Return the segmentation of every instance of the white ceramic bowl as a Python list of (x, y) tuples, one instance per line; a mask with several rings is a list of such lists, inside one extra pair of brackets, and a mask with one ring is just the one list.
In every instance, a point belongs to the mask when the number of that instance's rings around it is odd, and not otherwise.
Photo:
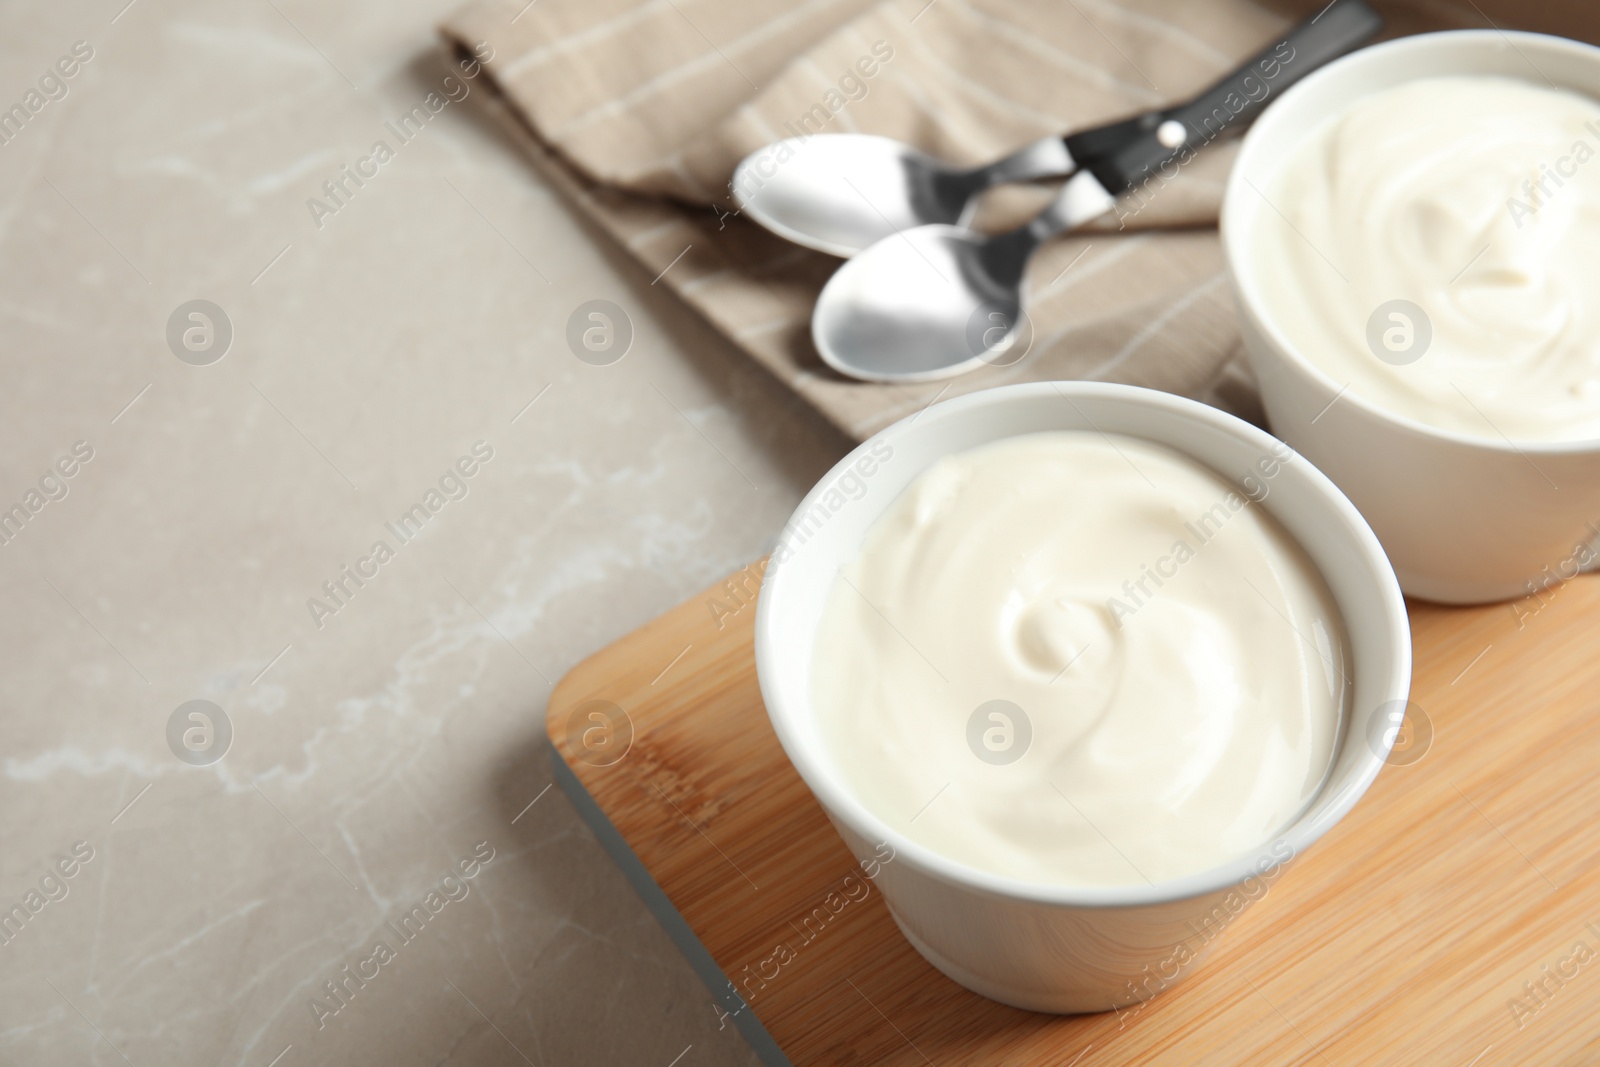
[(1257, 190), (1268, 190), (1289, 155), (1317, 125), (1365, 96), (1415, 79), (1447, 75), (1505, 75), (1569, 89), (1600, 99), (1600, 49), (1562, 38), (1487, 30), (1438, 33), (1403, 38), (1353, 53), (1306, 77), (1266, 110), (1246, 137), (1225, 194), (1221, 226), (1225, 255), (1238, 304), (1244, 342), (1273, 431), (1329, 475), (1359, 508), (1385, 548), (1406, 593), (1447, 603), (1485, 602), (1527, 595), (1583, 569), (1600, 520), (1600, 440), (1552, 443), (1483, 440), (1431, 427), (1347, 393), (1334, 403), (1343, 386), (1300, 353), (1274, 321), (1253, 266), (1256, 226), (1276, 215)]
[(1056, 1012), (1102, 1011), (1145, 999), (1188, 974), (1209, 949), (1218, 915), (1233, 916), (1281, 869), (1349, 811), (1378, 773), (1394, 734), (1382, 725), (1407, 696), (1410, 673), (1409, 627), (1400, 590), (1379, 544), (1358, 512), (1327, 478), (1293, 454), (1276, 473), (1263, 505), (1299, 541), (1328, 584), (1348, 628), (1352, 696), (1328, 783), (1299, 820), (1259, 849), (1213, 869), (1160, 883), (1114, 887), (1045, 887), (972, 868), (921, 846), (887, 825), (856, 799), (837, 769), (811, 704), (812, 662), (818, 623), (840, 567), (855, 557), (869, 527), (919, 473), (943, 456), (1016, 434), (1086, 428), (1138, 437), (1173, 448), (1237, 483), (1256, 470), (1258, 461), (1287, 451), (1274, 437), (1221, 411), (1173, 395), (1116, 384), (1045, 382), (980, 391), (933, 407), (883, 430), (844, 458), (807, 496), (782, 534), (761, 590), (756, 627), (756, 657), (761, 690), (771, 721), (789, 757), (858, 859), (883, 858), (876, 845), (892, 845), (895, 859), (882, 865), (876, 880), (900, 928), (921, 954), (948, 976), (980, 994), (1023, 1008)]

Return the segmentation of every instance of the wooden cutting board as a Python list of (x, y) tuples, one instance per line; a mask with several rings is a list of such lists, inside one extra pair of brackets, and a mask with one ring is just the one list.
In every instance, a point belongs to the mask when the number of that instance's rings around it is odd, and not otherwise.
[[(1057, 1018), (1008, 1008), (969, 993), (926, 964), (900, 935), (876, 890), (806, 924), (856, 864), (781, 751), (759, 697), (751, 642), (761, 567), (755, 564), (578, 665), (557, 687), (548, 708), (548, 732), (565, 765), (559, 775), (723, 1003), (767, 1062), (809, 1065), (1193, 1064), (1451, 1065), (1600, 1064), (1600, 577), (1584, 577), (1515, 604), (1465, 609), (1411, 604), (1416, 667), (1412, 699), (1432, 724), (1432, 744), (1417, 763), (1388, 766), (1352, 814), (1309, 851), (1223, 934), (1211, 959), (1192, 979), (1125, 1013)], [(742, 1003), (725, 979), (751, 991)]]

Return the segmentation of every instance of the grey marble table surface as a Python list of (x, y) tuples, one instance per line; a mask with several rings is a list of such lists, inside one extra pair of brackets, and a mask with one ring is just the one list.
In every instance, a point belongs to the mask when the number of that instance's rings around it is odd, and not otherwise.
[[(446, 71), (433, 30), (455, 0), (68, 0), (0, 6), (0, 915), (0, 1065), (271, 1065), (752, 1064), (753, 1056), (552, 781), (542, 717), (552, 683), (575, 663), (760, 553), (801, 496), (849, 444), (637, 271), (543, 183), (468, 92), (427, 108)], [(428, 120), (394, 126), (421, 104)]]

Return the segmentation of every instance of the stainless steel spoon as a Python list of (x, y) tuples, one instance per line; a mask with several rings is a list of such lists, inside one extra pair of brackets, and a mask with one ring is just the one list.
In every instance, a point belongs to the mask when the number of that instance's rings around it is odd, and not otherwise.
[[(737, 167), (730, 186), (742, 213), (774, 233), (803, 246), (847, 258), (890, 235), (919, 225), (941, 223), (965, 226), (970, 220), (981, 192), (1001, 184), (1071, 175), (1082, 165), (1166, 124), (1179, 121), (1199, 101), (1209, 99), (1218, 87), (1212, 87), (1195, 100), (1059, 137), (1044, 137), (993, 163), (973, 168), (959, 168), (890, 138), (859, 134), (817, 134), (778, 141), (746, 157)], [(1310, 64), (1293, 52), (1290, 61), (1268, 48), (1217, 84), (1235, 88), (1246, 75), (1255, 75), (1257, 84), (1272, 89), (1264, 64), (1300, 65), (1302, 73), (1348, 50), (1375, 32), (1381, 21), (1362, 0), (1338, 0), (1300, 28), (1314, 27), (1337, 49)]]
[(944, 223), (899, 229), (842, 265), (821, 292), (812, 318), (812, 337), (823, 360), (840, 373), (868, 381), (917, 382), (952, 376), (988, 363), (1011, 362), (1025, 354), (1016, 350), (1023, 317), (1021, 285), (1027, 261), (1042, 242), (1109, 212), (1119, 196), (1139, 188), (1152, 193), (1209, 141), (1248, 124), (1279, 91), (1376, 34), (1382, 19), (1361, 0), (1336, 1), (1190, 102), (1163, 113), (1153, 129), (1144, 118), (1124, 121), (1121, 137), (1105, 153), (1078, 159), (1078, 170), (1046, 210), (1017, 230), (989, 236)]
[(967, 224), (977, 205), (977, 194), (996, 185), (1071, 174), (1076, 164), (1067, 138), (1049, 137), (1030, 144), (999, 161), (972, 169), (959, 169), (891, 138), (860, 134), (824, 134), (779, 141), (745, 158), (736, 169), (731, 188), (742, 213), (767, 229), (795, 243), (846, 259), (898, 231), (929, 223)]

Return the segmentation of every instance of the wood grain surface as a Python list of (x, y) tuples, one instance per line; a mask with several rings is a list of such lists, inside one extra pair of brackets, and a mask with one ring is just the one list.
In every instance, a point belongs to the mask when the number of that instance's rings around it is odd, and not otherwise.
[[(1432, 744), (1417, 763), (1387, 766), (1357, 808), (1226, 929), (1210, 961), (1192, 979), (1122, 1013), (1057, 1018), (1010, 1009), (967, 992), (925, 963), (900, 935), (875, 888), (859, 901), (837, 895), (857, 865), (783, 754), (759, 698), (751, 644), (760, 566), (753, 565), (578, 665), (555, 689), (547, 722), (555, 746), (795, 1066), (836, 1065), (1379, 1064), (1471, 1065), (1600, 1063), (1600, 577), (1583, 577), (1517, 603), (1466, 609), (1410, 604), (1417, 663), (1412, 698), (1433, 726)], [(836, 910), (806, 922), (833, 893)]]

